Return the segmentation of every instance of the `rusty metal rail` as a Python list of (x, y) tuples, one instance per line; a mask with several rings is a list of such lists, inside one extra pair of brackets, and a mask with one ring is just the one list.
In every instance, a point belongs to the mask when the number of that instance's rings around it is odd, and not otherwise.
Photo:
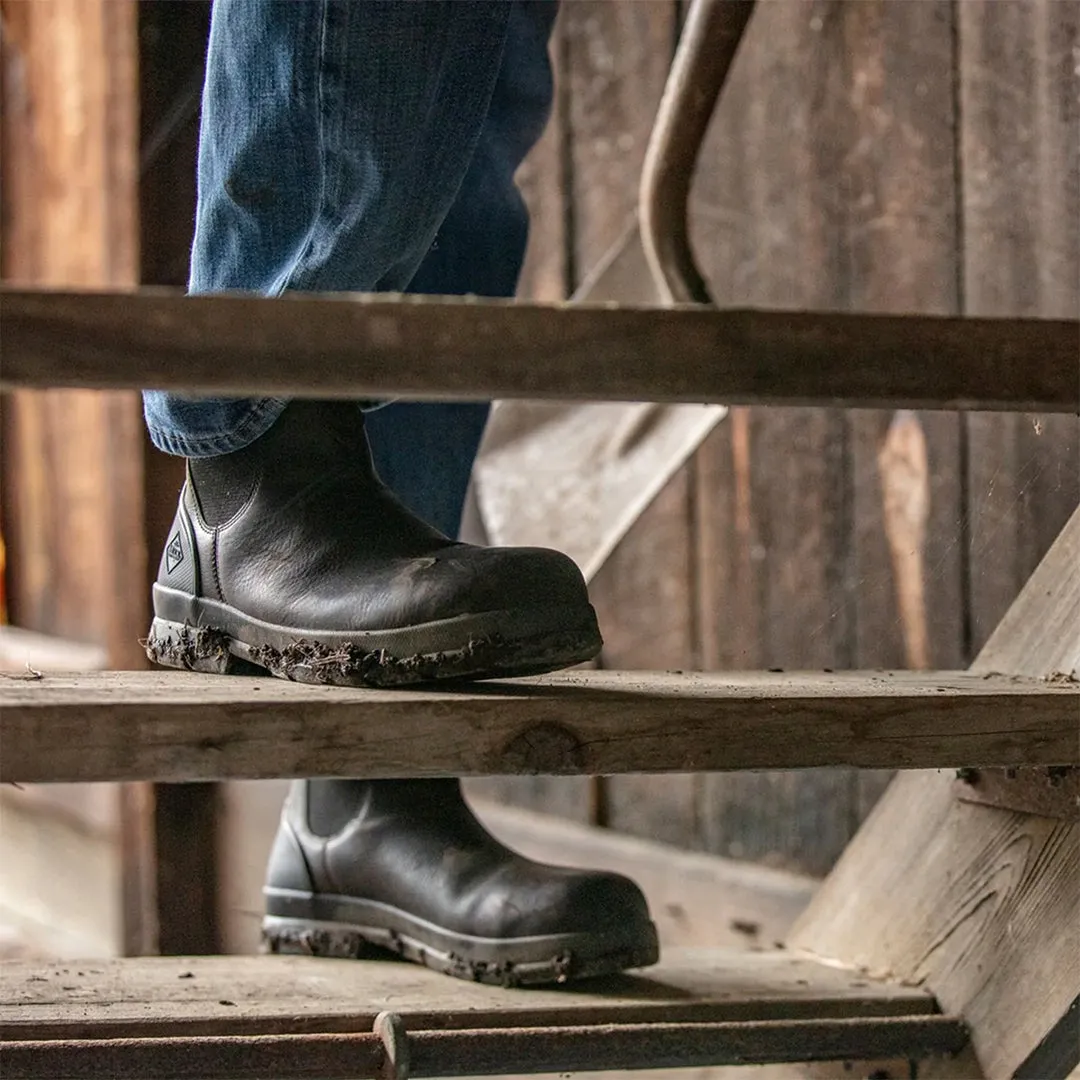
[(682, 1067), (898, 1057), (917, 1059), (960, 1052), (968, 1040), (962, 1020), (944, 1015), (829, 1019), (419, 1031), (406, 1034), (399, 1018), (383, 1013), (376, 1022), (377, 1033), (23, 1041), (0, 1043), (0, 1074), (7, 1080), (112, 1080), (120, 1076), (136, 1076), (144, 1080), (239, 1080), (271, 1076), (278, 1080), (331, 1080), (455, 1076)]

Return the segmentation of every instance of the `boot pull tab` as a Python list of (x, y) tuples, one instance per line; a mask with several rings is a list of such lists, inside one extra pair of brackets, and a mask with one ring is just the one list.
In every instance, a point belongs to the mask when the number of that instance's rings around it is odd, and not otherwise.
[(384, 1011), (377, 1015), (373, 1024), (373, 1032), (380, 1038), (386, 1055), (382, 1074), (383, 1080), (409, 1080), (410, 1057), (408, 1037), (403, 1020), (400, 1015), (392, 1012)]

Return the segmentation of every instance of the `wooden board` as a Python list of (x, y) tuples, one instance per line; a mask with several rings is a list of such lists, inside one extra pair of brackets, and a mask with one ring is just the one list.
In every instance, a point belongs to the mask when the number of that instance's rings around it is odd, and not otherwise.
[[(3, 40), (4, 98), (2, 130), (2, 276), (8, 281), (44, 288), (123, 288), (135, 285), (138, 273), (136, 12), (134, 2), (51, 0), (33, 4), (5, 4)], [(131, 582), (143, 583), (147, 558), (141, 530), (142, 437), (140, 408), (136, 395), (51, 392), (13, 395), (3, 403), (3, 509), (12, 620), (28, 628), (102, 646), (115, 666), (137, 666), (142, 658), (136, 637), (145, 630), (148, 597)], [(2, 368), (13, 363), (4, 311)]]
[[(974, 805), (955, 799), (949, 772), (915, 772), (896, 779), (792, 932), (790, 943), (818, 955), (925, 985), (936, 993), (944, 1009), (960, 1012), (971, 1025), (974, 1050), (987, 1077), (1011, 1076), (1066, 1015), (1080, 989), (1080, 830), (1077, 824)], [(1078, 509), (974, 664), (973, 674), (1003, 670), (1030, 676), (1076, 671), (1080, 661), (1080, 515)], [(1076, 742), (1077, 714), (1073, 710), (1073, 738)], [(1071, 1054), (1080, 1054), (1074, 1039)]]
[[(564, 39), (567, 85), (569, 186), (574, 224), (571, 253), (575, 287), (580, 287), (626, 233), (626, 225), (636, 212), (643, 160), (676, 41), (678, 12), (675, 0), (650, 0), (626, 5), (595, 0), (565, 6)], [(696, 668), (691, 514), (692, 484), (689, 468), (679, 470), (637, 520), (590, 584), (590, 594), (605, 632), (605, 647), (598, 665), (612, 669)], [(594, 802), (596, 823), (655, 839), (694, 845), (696, 840), (695, 780), (682, 775), (597, 777)], [(613, 297), (623, 303), (642, 293), (641, 283), (625, 283), (633, 292)], [(642, 253), (637, 260), (637, 273), (647, 274)]]
[(308, 686), (271, 679), (210, 677), (176, 672), (95, 673), (0, 681), (0, 780), (22, 782), (132, 779), (181, 780), (307, 776), (420, 776), (525, 773), (615, 773), (810, 766), (826, 764), (910, 768), (932, 765), (1069, 764), (1080, 762), (1076, 733), (1080, 686), (1072, 676), (1052, 680), (956, 673), (732, 674), (708, 675), (595, 671), (437, 691), (387, 691)]
[[(555, 82), (555, 100), (546, 130), (514, 178), (529, 211), (529, 239), (516, 295), (524, 301), (556, 302), (566, 299), (572, 290), (570, 279), (570, 233), (569, 196), (565, 187), (568, 119), (563, 40), (565, 6), (556, 20), (549, 49)], [(468, 790), (515, 805), (545, 810), (580, 821), (589, 821), (594, 808), (594, 779), (589, 777), (512, 776), (472, 778)], [(476, 543), (490, 543), (484, 532), (478, 505), (470, 494), (466, 501), (465, 520), (480, 531), (470, 536), (464, 527), (460, 538)]]
[(1077, 411), (1080, 401), (1074, 366), (1080, 322), (1065, 320), (962, 320), (946, 318), (699, 309), (612, 309), (453, 298), (287, 295), (276, 298), (230, 295), (187, 297), (176, 291), (147, 289), (138, 294), (48, 293), (8, 289), (0, 293), (0, 316), (4, 324), (3, 389), (52, 386), (155, 388), (243, 395), (255, 391), (280, 395), (481, 399), (505, 397), (918, 407)]
[(387, 1008), (403, 1016), (413, 1028), (446, 1028), (739, 1020), (862, 1015), (919, 1015), (937, 1010), (932, 996), (920, 988), (879, 983), (858, 973), (777, 952), (674, 949), (657, 966), (643, 972), (559, 988), (512, 991), (454, 980), (419, 966), (392, 961), (344, 961), (297, 957), (177, 957), (48, 966), (3, 962), (0, 1028), (5, 1039), (105, 1037), (230, 1033), (247, 1034), (370, 1029), (376, 1015)]
[[(1080, 36), (1080, 10), (1075, 3), (1038, 0), (1029, 3), (966, 1), (956, 5), (959, 58), (960, 147), (964, 164), (960, 194), (964, 218), (962, 278), (966, 312), (974, 315), (1073, 316), (1080, 308), (1080, 103), (1076, 90), (1075, 49)], [(1080, 420), (1036, 414), (1011, 417), (976, 415), (966, 418), (970, 529), (967, 539), (973, 652), (983, 644), (1080, 499)]]
[[(789, 1), (758, 4), (710, 133), (695, 186), (692, 221), (695, 243), (719, 304), (944, 314), (956, 311), (950, 2), (817, 4)], [(880, 454), (893, 412), (751, 409), (735, 411), (699, 453), (698, 519), (702, 562), (702, 645), (706, 667), (896, 667), (908, 665), (891, 551), (883, 523)], [(701, 817), (709, 849), (824, 873), (830, 868), (881, 785), (881, 778), (832, 770), (823, 773), (718, 775), (705, 779)], [(960, 515), (955, 415), (914, 416), (929, 458), (921, 475), (932, 488), (925, 541), (903, 547), (908, 580), (926, 586), (930, 667), (960, 666)]]

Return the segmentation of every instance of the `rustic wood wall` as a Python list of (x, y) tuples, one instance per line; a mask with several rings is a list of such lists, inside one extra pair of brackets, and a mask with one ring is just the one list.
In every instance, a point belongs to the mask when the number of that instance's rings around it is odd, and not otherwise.
[[(718, 304), (867, 311), (1072, 316), (1078, 306), (1078, 112), (1073, 71), (1080, 24), (1077, 6), (1050, 0), (770, 0), (758, 6), (699, 163), (692, 208), (692, 235)], [(638, 523), (594, 584), (606, 640), (603, 664), (613, 667), (957, 667), (968, 662), (1077, 503), (1077, 420), (1069, 418), (805, 409), (735, 409)], [(549, 299), (570, 292), (617, 236), (634, 199), (645, 144), (677, 32), (680, 5), (671, 0), (574, 0), (562, 12), (555, 48), (561, 74), (556, 124), (530, 163), (523, 183), (537, 214), (523, 294)], [(832, 769), (788, 773), (498, 782), (503, 797), (639, 834), (817, 873), (826, 871), (888, 780), (880, 774)]]

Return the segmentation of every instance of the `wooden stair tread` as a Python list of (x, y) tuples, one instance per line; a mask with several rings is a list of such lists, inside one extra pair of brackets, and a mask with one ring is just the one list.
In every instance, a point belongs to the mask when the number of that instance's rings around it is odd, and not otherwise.
[(8, 288), (0, 291), (0, 316), (4, 325), (4, 360), (0, 388), (61, 386), (198, 390), (221, 394), (478, 399), (521, 397), (866, 407), (957, 408), (1077, 412), (1080, 406), (1075, 364), (1080, 322), (1068, 320), (994, 319), (684, 308), (646, 309), (530, 304), (513, 301), (387, 296), (184, 296), (180, 290), (148, 289), (136, 293), (46, 292)]
[(756, 952), (718, 949), (668, 950), (660, 964), (641, 973), (547, 989), (510, 990), (459, 981), (415, 965), (389, 960), (352, 961), (279, 956), (241, 957), (159, 957), (46, 965), (12, 961), (1, 964), (0, 1028), (5, 1039), (112, 1037), (227, 1033), (260, 1034), (311, 1031), (369, 1031), (377, 1013), (387, 1010), (401, 1014), (411, 1029), (565, 1025), (919, 1015), (936, 1013), (935, 998), (923, 989), (882, 983), (854, 971), (826, 965), (782, 951)]
[(685, 673), (585, 671), (427, 691), (353, 689), (300, 685), (270, 678), (225, 678), (180, 672), (145, 671), (46, 674), (40, 678), (0, 678), (0, 782), (181, 780), (339, 775), (370, 777), (755, 769), (841, 765), (892, 768), (1080, 763), (1076, 724), (1080, 685), (1069, 676), (1050, 680), (950, 672), (787, 673)]
[(0, 1068), (7, 1080), (77, 1075), (87, 1080), (107, 1080), (126, 1075), (152, 1080), (232, 1080), (269, 1074), (281, 1080), (387, 1077), (386, 1042), (372, 1031), (379, 1013), (394, 1013), (410, 1065), (407, 1076), (493, 1075), (792, 1061), (864, 1059), (880, 1054), (913, 1060), (958, 1051), (966, 1044), (967, 1030), (959, 1018), (937, 1014), (935, 1000), (920, 988), (884, 985), (860, 974), (778, 951), (672, 950), (660, 965), (645, 972), (559, 988), (515, 991), (464, 983), (412, 965), (389, 961), (327, 960), (297, 957), (150, 958), (47, 967), (16, 963), (0, 965), (4, 999), (0, 1005)]

